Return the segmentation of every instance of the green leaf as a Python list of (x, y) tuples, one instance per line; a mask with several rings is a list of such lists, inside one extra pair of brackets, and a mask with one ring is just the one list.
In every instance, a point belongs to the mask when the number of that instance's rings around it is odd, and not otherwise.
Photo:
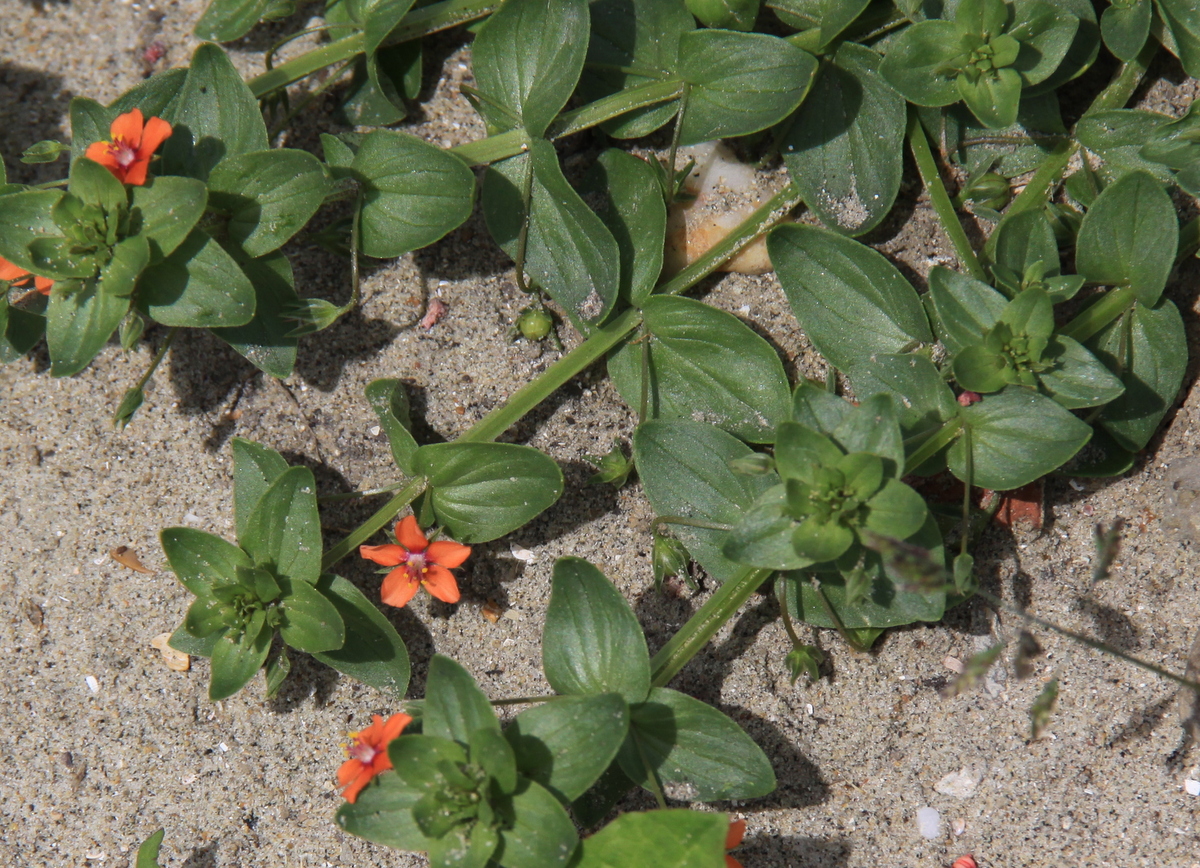
[(223, 50), (215, 44), (205, 42), (196, 49), (184, 82), (166, 117), (174, 129), (163, 147), (163, 174), (181, 174), (207, 181), (211, 170), (224, 159), (269, 148), (267, 131), (255, 97)]
[(990, 349), (981, 343), (963, 348), (955, 357), (952, 369), (955, 378), (961, 388), (980, 393), (998, 392), (1011, 382), (1017, 382), (1015, 373), (1009, 365), (1007, 357)]
[(999, 393), (985, 396), (981, 401), (961, 409), (960, 414), (971, 435), (959, 437), (950, 447), (947, 457), (951, 471), (966, 482), (966, 451), (969, 443), (973, 456), (972, 485), (999, 490), (1010, 490), (1029, 483), (1060, 467), (1086, 444), (1091, 434), (1091, 428), (1052, 400), (1028, 389), (1012, 386)]
[(680, 122), (679, 144), (691, 145), (717, 138), (747, 135), (773, 126), (794, 111), (806, 94), (816, 74), (817, 62), (813, 56), (776, 36), (720, 30), (694, 30), (680, 35), (677, 72), (689, 86), (686, 110)]
[(1132, 61), (1141, 50), (1149, 35), (1152, 17), (1152, 3), (1148, 0), (1139, 0), (1130, 6), (1111, 5), (1103, 11), (1100, 21), (1100, 28), (1105, 46), (1119, 59), (1125, 62)]
[[(1032, 0), (1016, 0), (1013, 5), (1014, 14), (1008, 30), (1009, 35), (1016, 37), (1020, 43), (1020, 53), (1012, 68), (1020, 74), (1022, 86), (1029, 87), (1050, 79), (1071, 50), (1081, 23), (1075, 10), (1090, 7), (1090, 3), (1080, 4), (1065, 2), (1054, 4)], [(1087, 37), (1094, 45), (1096, 34), (1094, 13), (1090, 13), (1091, 23)], [(1070, 73), (1078, 75), (1091, 60), (1081, 59)], [(1090, 47), (1081, 49), (1085, 59), (1088, 54), (1095, 56)]]
[(367, 55), (371, 55), (377, 52), (385, 39), (407, 13), (413, 5), (413, 0), (365, 0), (363, 19), (364, 48)]
[(137, 302), (139, 309), (156, 321), (169, 326), (206, 327), (237, 326), (247, 324), (253, 318), (255, 301), (254, 286), (235, 260), (214, 239), (201, 229), (195, 228), (169, 256), (144, 270), (139, 283)]
[[(740, 565), (748, 565), (763, 569), (795, 569), (811, 566), (815, 559), (822, 560), (841, 554), (853, 541), (853, 534), (840, 526), (835, 526), (831, 529), (822, 524), (814, 540), (809, 538), (808, 530), (816, 526), (810, 523), (807, 529), (798, 527), (788, 504), (785, 485), (775, 485), (752, 505), (728, 534), (722, 550), (723, 556)], [(837, 549), (828, 555), (822, 548), (823, 544)]]
[(209, 700), (216, 701), (227, 698), (237, 692), (251, 680), (266, 660), (274, 633), (272, 628), (264, 623), (253, 636), (248, 631), (235, 640), (229, 633), (222, 636), (215, 643), (211, 659), (211, 677), (209, 689)]
[(1179, 312), (1173, 302), (1163, 299), (1153, 309), (1139, 303), (1121, 318), (1087, 342), (1087, 346), (1110, 370), (1118, 371), (1126, 391), (1104, 408), (1101, 424), (1123, 448), (1135, 452), (1144, 448), (1173, 404), (1184, 377), (1188, 356), (1186, 332)]
[(475, 105), (492, 130), (499, 132), (523, 126), (533, 138), (541, 137), (551, 122), (567, 102), (579, 78), (586, 55), (590, 23), (586, 0), (557, 0), (553, 4), (540, 0), (507, 0), (488, 20), (472, 46), (473, 69), (480, 98)]
[(776, 425), (788, 417), (790, 409), (789, 382), (776, 350), (735, 316), (698, 301), (682, 297), (653, 296), (643, 302), (644, 327), (649, 336), (627, 343), (609, 358), (609, 373), (616, 388), (631, 407), (639, 406), (642, 393), (643, 354), (648, 352), (650, 418), (704, 420), (749, 442), (771, 442)]
[(295, 649), (308, 653), (315, 653), (340, 649), (346, 640), (345, 628), (336, 607), (309, 583), (303, 581), (280, 577), (281, 596), (279, 602), (284, 616), (279, 630), (284, 641)]
[(231, 42), (244, 36), (276, 4), (277, 0), (212, 0), (196, 24), (193, 33), (200, 39), (222, 42)]
[(429, 663), (423, 723), (423, 731), (426, 735), (456, 741), (464, 745), (469, 744), (472, 733), (482, 728), (488, 728), (500, 733), (500, 725), (486, 696), (466, 669), (452, 659), (436, 653)]
[(1188, 0), (1156, 0), (1156, 6), (1162, 17), (1163, 21), (1175, 44), (1175, 52), (1189, 76), (1200, 76), (1200, 8)]
[[(518, 256), (522, 230), (528, 220), (524, 267), (530, 278), (562, 306), (581, 329), (600, 323), (613, 307), (620, 289), (620, 250), (612, 234), (565, 179), (552, 144), (543, 140), (531, 141), (529, 153), (491, 164), (485, 176), (480, 200), (489, 231), (503, 250), (514, 259)], [(525, 189), (530, 189), (529, 208), (525, 208)]]
[[(186, 81), (188, 69), (184, 68), (176, 68), (157, 73), (126, 91), (108, 107), (114, 116), (128, 112), (135, 108), (139, 108), (145, 117), (166, 117), (173, 103), (177, 100), (179, 93)], [(99, 139), (109, 139), (109, 130), (106, 125)], [(89, 142), (82, 142), (82, 148), (86, 149)]]
[(768, 794), (775, 789), (776, 781), (769, 759), (747, 734), (725, 714), (701, 701), (667, 688), (654, 688), (646, 702), (632, 706), (630, 732), (617, 757), (623, 771), (636, 783), (644, 785), (649, 782), (644, 761), (671, 793), (673, 787), (687, 800), (704, 801), (751, 798)]
[[(22, 163), (35, 164), (55, 162), (62, 153), (71, 150), (69, 146), (54, 140), (42, 140), (25, 149), (20, 158)], [(0, 184), (4, 179), (0, 178)]]
[(7, 364), (23, 356), (31, 350), (45, 334), (45, 318), (37, 314), (11, 306), (5, 294), (0, 296), (0, 364)]
[(896, 479), (888, 479), (880, 490), (867, 501), (866, 527), (876, 533), (904, 541), (921, 529), (927, 519), (928, 510), (922, 497), (912, 488)]
[[(831, 571), (786, 573), (780, 577), (783, 600), (792, 618), (825, 628), (833, 628), (837, 626), (826, 610), (822, 595), (847, 630), (878, 629), (918, 622), (935, 622), (943, 616), (946, 600), (945, 589), (913, 591), (903, 589), (904, 577), (888, 564), (881, 564), (879, 556), (869, 551), (864, 562), (871, 582), (865, 599), (852, 602), (846, 576), (835, 570)], [(933, 563), (944, 563), (944, 552), (941, 535), (935, 519), (926, 509), (924, 522), (918, 531), (907, 539), (906, 544), (928, 550)], [(814, 587), (811, 580), (814, 576), (819, 580), (820, 592)]]
[(51, 375), (57, 377), (71, 376), (82, 370), (97, 354), (120, 324), (130, 306), (129, 297), (105, 292), (102, 282), (93, 279), (82, 283), (71, 281), (72, 287), (60, 281), (53, 288), (46, 314), (46, 334), (51, 363)]
[(941, 374), (929, 359), (923, 356), (910, 354), (879, 354), (855, 372), (853, 382), (856, 394), (863, 396), (886, 394), (893, 396), (901, 427), (906, 437), (926, 433), (958, 415), (959, 408), (953, 392), (945, 382)]
[(1144, 156), (1142, 152), (1148, 143), (1172, 143), (1182, 137), (1186, 138), (1200, 120), (1200, 113), (1191, 113), (1179, 120), (1163, 114), (1139, 110), (1112, 110), (1099, 112), (1080, 119), (1075, 132), (1081, 145), (1099, 154), (1104, 162), (1100, 170), (1106, 180), (1113, 180), (1129, 172), (1142, 171), (1148, 172), (1165, 184), (1171, 181), (1171, 172), (1164, 166)]
[(644, 635), (630, 606), (612, 584), (595, 566), (580, 558), (561, 558), (555, 562), (551, 595), (543, 631), (543, 668), (548, 682), (558, 693), (570, 695), (591, 695), (617, 693), (627, 702), (639, 702), (645, 699), (650, 688), (649, 656)]
[(452, 538), (466, 544), (485, 542), (502, 536), (524, 525), (558, 500), (563, 486), (562, 473), (554, 461), (536, 449), (513, 444), (454, 442), (421, 446), (413, 455), (412, 464), (416, 474), (425, 476), (429, 479), (428, 497), (438, 521)]
[[(670, 77), (677, 63), (680, 35), (695, 29), (695, 21), (682, 0), (595, 0), (590, 4), (591, 34), (587, 56), (587, 64), (580, 82), (580, 93), (591, 101), (640, 85)], [(602, 129), (610, 135), (624, 139), (647, 135), (662, 126), (678, 113), (679, 103), (674, 100), (665, 104), (648, 106), (621, 115), (602, 124)]]
[(627, 868), (634, 865), (652, 865), (656, 868), (719, 868), (724, 865), (725, 843), (730, 821), (729, 814), (701, 812), (685, 809), (665, 809), (623, 814), (580, 844), (580, 857), (571, 868)]
[(418, 445), (412, 434), (408, 396), (403, 382), (397, 379), (379, 379), (369, 382), (365, 391), (368, 402), (380, 421), (381, 426), (388, 439), (394, 460), (398, 468), (407, 475), (413, 475), (412, 462)]
[(581, 827), (588, 828), (595, 826), (603, 820), (622, 797), (634, 789), (636, 785), (623, 773), (618, 762), (614, 761), (594, 785), (582, 796), (571, 804), (572, 813)]
[(1105, 189), (1083, 218), (1076, 245), (1077, 270), (1092, 282), (1110, 285), (1129, 285), (1142, 305), (1152, 307), (1161, 295), (1173, 266), (1179, 238), (1179, 224), (1171, 199), (1154, 178), (1145, 173), (1137, 172), (1125, 176)]
[(107, 141), (111, 139), (111, 123), (120, 113), (114, 108), (107, 108), (94, 100), (84, 97), (74, 97), (71, 101), (69, 107), (72, 137), (72, 145), (71, 158), (72, 162), (82, 157), (89, 146), (98, 141)]
[(881, 254), (853, 240), (813, 227), (794, 224), (775, 228), (768, 237), (768, 251), (791, 307), (812, 344), (833, 366), (851, 372), (877, 354), (899, 352), (913, 342), (933, 342), (933, 336), (917, 292)]
[(224, 633), (218, 632), (203, 638), (198, 638), (188, 633), (186, 623), (177, 628), (168, 641), (168, 645), (174, 649), (195, 656), (211, 658), (217, 642)]
[(300, 300), (293, 287), (292, 269), (287, 257), (280, 250), (262, 257), (239, 262), (243, 274), (250, 280), (254, 290), (254, 316), (246, 325), (224, 328), (213, 328), (212, 332), (226, 342), (258, 368), (271, 376), (282, 378), (291, 375), (296, 359), (298, 339), (290, 335), (296, 323), (289, 317)]
[(209, 593), (214, 582), (225, 583), (235, 579), (238, 567), (249, 568), (253, 565), (249, 557), (240, 548), (221, 538), (195, 529), (183, 527), (172, 527), (161, 530), (160, 539), (170, 567), (180, 581), (189, 591), (198, 596)]
[(333, 820), (343, 831), (372, 842), (397, 849), (414, 851), (427, 850), (433, 839), (426, 838), (413, 817), (412, 808), (423, 795), (422, 791), (409, 787), (396, 773), (385, 773), (376, 777), (358, 796), (354, 803), (343, 802)]
[[(657, 514), (728, 526), (736, 524), (759, 496), (779, 480), (775, 475), (750, 476), (736, 473), (729, 468), (729, 462), (755, 454), (743, 442), (713, 426), (690, 421), (644, 422), (633, 435), (634, 457), (648, 498)], [(722, 550), (729, 531), (683, 526), (673, 527), (673, 533), (685, 544), (692, 555), (716, 581), (723, 582), (738, 574), (742, 566), (724, 557)]]
[(618, 149), (610, 148), (601, 153), (583, 181), (583, 195), (597, 198), (604, 203), (598, 209), (598, 215), (617, 243), (620, 257), (620, 275), (619, 294), (622, 299), (635, 306), (641, 306), (649, 296), (658, 280), (662, 268), (667, 218), (666, 208), (654, 167), (646, 161)]
[(352, 126), (384, 126), (397, 123), (405, 118), (408, 112), (393, 74), (393, 61), (404, 57), (406, 52), (394, 50), (404, 46), (395, 46), (358, 59), (353, 68), (353, 75), (344, 95), (339, 119)]
[(955, 81), (957, 72), (966, 62), (957, 27), (951, 21), (932, 20), (915, 23), (901, 31), (888, 45), (888, 49), (879, 70), (884, 79), (909, 101), (921, 106), (944, 106), (958, 101), (960, 97)]
[(830, 62), (822, 65), (811, 91), (793, 118), (781, 150), (790, 175), (799, 188), (805, 201), (829, 228), (856, 236), (874, 228), (889, 213), (899, 189), (903, 165), (903, 144), (906, 128), (906, 101), (879, 75), (880, 56), (871, 50), (847, 41), (840, 46)]
[(288, 578), (314, 585), (320, 576), (322, 543), (316, 497), (316, 484), (311, 470), (305, 467), (292, 467), (279, 476), (262, 494), (239, 535), (239, 542), (256, 565), (270, 569), (280, 578)]
[(1038, 373), (1039, 384), (1046, 393), (1064, 408), (1073, 409), (1103, 405), (1118, 398), (1124, 391), (1124, 384), (1102, 363), (1083, 346), (1071, 338), (1061, 335), (1053, 337), (1042, 358), (1053, 360), (1053, 368)]
[(72, 162), (67, 192), (77, 197), (86, 204), (98, 205), (109, 219), (114, 219), (117, 213), (128, 205), (128, 195), (124, 185), (106, 168), (85, 157)]
[(364, 200), (360, 228), (360, 244), (363, 252), (372, 257), (393, 258), (433, 243), (464, 222), (471, 212), (474, 198), (474, 175), (465, 163), (450, 153), (410, 135), (376, 129), (367, 135), (354, 157), (352, 168), (363, 187)]
[(0, 196), (0, 256), (26, 271), (32, 271), (36, 266), (29, 253), (29, 245), (37, 239), (61, 236), (61, 231), (51, 217), (53, 209), (63, 197), (63, 192), (56, 190), (25, 190)]
[(135, 863), (134, 868), (160, 868), (158, 860), (160, 848), (164, 837), (164, 829), (160, 828), (149, 836), (139, 847), (135, 857)]
[(273, 149), (237, 155), (222, 161), (208, 177), (209, 203), (212, 208), (229, 216), (227, 227), (230, 239), (241, 247), (249, 257), (257, 257), (277, 249), (299, 232), (321, 205), (330, 188), (329, 180), (320, 161), (307, 152), (293, 149)]
[(517, 771), (516, 758), (512, 747), (498, 727), (487, 725), (470, 733), (469, 750), (472, 761), (477, 763), (492, 778), (492, 782), (499, 791), (507, 794), (513, 792), (517, 785)]
[(869, 398), (863, 398), (858, 407), (843, 417), (835, 426), (830, 437), (849, 454), (863, 452), (878, 456), (883, 459), (887, 476), (898, 476), (903, 469), (905, 457), (903, 440), (896, 403), (890, 395), (878, 394)]
[(792, 420), (828, 436), (853, 411), (853, 404), (809, 380), (801, 380), (797, 385), (793, 394)]
[(389, 620), (352, 583), (336, 575), (323, 573), (315, 588), (334, 605), (345, 627), (346, 642), (340, 649), (314, 654), (315, 659), (370, 686), (401, 696), (405, 694), (410, 679), (410, 664), (405, 644)]
[(1043, 276), (1049, 278), (1060, 274), (1059, 253), (1053, 230), (1043, 209), (1029, 209), (1006, 218), (997, 226), (989, 243), (993, 253), (994, 263), (991, 269), (998, 285), (1011, 297), (1021, 288), (1020, 283), (1027, 270), (1040, 264), (1043, 270)]
[(962, 73), (955, 79), (958, 93), (976, 118), (991, 130), (1006, 128), (1016, 122), (1020, 103), (1022, 79), (1017, 69), (1005, 68), (980, 76), (973, 81)]
[(131, 212), (136, 226), (140, 218), (140, 227), (136, 231), (150, 242), (151, 262), (157, 263), (170, 254), (183, 242), (204, 213), (207, 202), (207, 190), (203, 183), (194, 179), (174, 176), (151, 177), (145, 185), (132, 187)]
[(493, 857), (495, 863), (514, 868), (557, 868), (565, 866), (575, 852), (579, 839), (573, 823), (563, 807), (551, 793), (534, 781), (522, 777), (511, 801), (512, 825), (500, 828), (500, 845)]
[(584, 794), (612, 762), (628, 731), (629, 711), (626, 702), (616, 693), (563, 697), (531, 708), (521, 713), (504, 731), (504, 736), (512, 746), (519, 771), (549, 790), (557, 798), (567, 805)]

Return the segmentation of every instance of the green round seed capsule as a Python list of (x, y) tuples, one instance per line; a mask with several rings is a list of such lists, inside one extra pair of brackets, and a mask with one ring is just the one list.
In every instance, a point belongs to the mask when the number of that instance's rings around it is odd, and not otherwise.
[(521, 335), (528, 340), (536, 341), (545, 339), (550, 333), (553, 326), (553, 320), (549, 313), (540, 307), (532, 307), (524, 309), (516, 321), (517, 328)]

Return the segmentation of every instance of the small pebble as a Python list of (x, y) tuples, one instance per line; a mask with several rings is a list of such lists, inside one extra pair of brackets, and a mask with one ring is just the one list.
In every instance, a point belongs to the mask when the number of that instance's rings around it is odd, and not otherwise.
[(1192, 779), (1185, 779), (1184, 786), (1185, 791), (1190, 795), (1195, 796), (1200, 795), (1200, 781)]
[(85, 677), (85, 682), (91, 692), (94, 694), (98, 693), (100, 688), (98, 681), (94, 676), (90, 675)]
[(535, 554), (530, 550), (515, 543), (511, 543), (510, 548), (511, 554), (515, 559), (524, 563), (533, 563), (536, 558)]
[(941, 834), (941, 823), (939, 811), (931, 807), (923, 807), (918, 810), (917, 815), (917, 819), (919, 831), (922, 837), (929, 840), (933, 840), (939, 838)]

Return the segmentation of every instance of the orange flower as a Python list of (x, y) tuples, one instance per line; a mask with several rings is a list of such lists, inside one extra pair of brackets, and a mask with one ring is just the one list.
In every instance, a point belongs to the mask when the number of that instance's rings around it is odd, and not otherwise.
[(120, 182), (133, 185), (145, 184), (149, 162), (155, 151), (172, 133), (171, 125), (161, 118), (152, 117), (144, 123), (142, 112), (136, 108), (119, 116), (111, 124), (112, 141), (102, 141), (91, 144), (85, 153), (86, 157), (109, 169)]
[(387, 744), (397, 737), (413, 718), (405, 714), (394, 714), (385, 722), (380, 715), (373, 715), (373, 723), (363, 731), (347, 733), (352, 740), (346, 747), (347, 759), (340, 767), (337, 775), (339, 785), (344, 787), (343, 796), (349, 803), (354, 803), (358, 795), (371, 779), (383, 771), (394, 768), (387, 753)]
[(384, 603), (398, 607), (404, 607), (415, 594), (419, 585), (424, 585), (428, 592), (438, 599), (448, 603), (456, 603), (460, 598), (457, 582), (450, 570), (461, 565), (471, 553), (470, 547), (451, 541), (429, 542), (419, 526), (415, 517), (409, 515), (395, 525), (395, 532), (399, 545), (360, 546), (360, 556), (383, 566), (397, 567), (386, 575), (381, 590), (381, 598)]
[[(725, 849), (730, 850), (739, 846), (742, 842), (745, 832), (746, 824), (744, 820), (739, 819), (731, 821), (725, 844)], [(725, 855), (726, 868), (743, 868), (742, 864), (736, 859), (729, 855)]]
[(52, 280), (39, 276), (35, 276), (13, 264), (4, 258), (0, 256), (0, 280), (10, 281), (12, 286), (17, 287), (28, 286), (31, 278), (37, 291), (44, 295), (49, 295), (53, 284)]

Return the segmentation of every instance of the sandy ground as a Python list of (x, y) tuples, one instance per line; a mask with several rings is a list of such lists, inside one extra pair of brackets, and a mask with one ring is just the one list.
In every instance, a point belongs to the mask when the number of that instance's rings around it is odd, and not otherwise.
[[(173, 673), (149, 642), (178, 624), (190, 598), (166, 568), (156, 537), (161, 527), (184, 524), (232, 537), (230, 436), (253, 438), (314, 469), (323, 493), (393, 482), (387, 446), (362, 395), (366, 382), (385, 375), (408, 380), (425, 437), (454, 437), (555, 359), (558, 350), (508, 341), (507, 331), (524, 302), (477, 217), (435, 247), (370, 271), (360, 312), (303, 344), (296, 372), (285, 384), (271, 381), (208, 335), (187, 335), (174, 346), (133, 426), (114, 434), (109, 413), (164, 335), (157, 329), (128, 357), (112, 345), (77, 378), (51, 380), (43, 353), (1, 369), (0, 612), (0, 865), (123, 867), (146, 834), (163, 825), (167, 866), (419, 866), (425, 857), (391, 852), (344, 836), (329, 819), (340, 802), (333, 784), (345, 732), (398, 708), (395, 700), (302, 659), (278, 700), (263, 701), (261, 680), (224, 703), (207, 700), (207, 662)], [(1200, 865), (1199, 797), (1187, 794), (1185, 779), (1200, 780), (1200, 752), (1185, 750), (1175, 689), (1162, 679), (1047, 634), (1035, 677), (1023, 682), (1001, 665), (980, 690), (955, 700), (940, 699), (948, 656), (963, 659), (1019, 628), (977, 602), (952, 612), (943, 624), (892, 631), (869, 656), (853, 653), (831, 631), (819, 634), (832, 677), (792, 688), (781, 663), (788, 645), (771, 600), (758, 597), (672, 684), (717, 705), (737, 719), (773, 758), (779, 791), (753, 803), (716, 806), (746, 814), (749, 834), (738, 855), (747, 867), (942, 866), (971, 851), (983, 867)], [(578, 554), (600, 565), (634, 604), (656, 649), (704, 598), (663, 597), (652, 590), (648, 556), (650, 508), (635, 483), (618, 492), (582, 486), (590, 470), (582, 458), (631, 433), (633, 418), (597, 369), (569, 385), (510, 435), (550, 452), (565, 468), (568, 497), (513, 538), (480, 547), (463, 573), (464, 601), (454, 608), (422, 600), (392, 615), (414, 658), (413, 696), (421, 696), (427, 660), (434, 651), (457, 657), (495, 698), (542, 691), (539, 629), (554, 558)], [(1196, 453), (1200, 414), (1193, 361), (1178, 410), (1132, 474), (1106, 483), (1055, 481), (1049, 485), (1050, 521), (1042, 535), (992, 532), (978, 554), (985, 583), (1008, 600), (1180, 672), (1200, 617), (1200, 545), (1164, 526), (1175, 493), (1164, 483), (1173, 466)], [(142, 78), (144, 47), (157, 40), (166, 48), (165, 66), (186, 64), (200, 3), (0, 2), (0, 146), (12, 177), (41, 181), (60, 171), (17, 164), (20, 151), (40, 138), (65, 138), (65, 110), (74, 94), (109, 100)], [(794, 377), (813, 366), (773, 275), (712, 280), (707, 299), (752, 319), (782, 352)], [(430, 54), (429, 102), (412, 130), (447, 146), (482, 133), (456, 91), (467, 68), (448, 42)], [(925, 206), (909, 194), (898, 219), (871, 239), (918, 278), (946, 256)], [(330, 255), (296, 248), (301, 293), (345, 298), (348, 269)], [(1092, 527), (1119, 516), (1129, 521), (1129, 535), (1111, 580), (1091, 589)], [(1061, 678), (1061, 701), (1042, 740), (1028, 742), (1027, 709), (1046, 679)], [(1196, 85), (1167, 66), (1145, 104), (1185, 108)], [(1168, 291), (1184, 311), (1194, 351), (1198, 343), (1196, 266), (1191, 263)], [(324, 512), (331, 541), (368, 514), (374, 502)], [(428, 333), (414, 325), (432, 295), (449, 304), (447, 316)], [(941, 812), (941, 834), (922, 839), (915, 814), (926, 805)], [(109, 552), (130, 546), (154, 573), (138, 574), (113, 561)], [(341, 572), (374, 594), (379, 577), (349, 560)], [(268, 39), (253, 35), (237, 56), (248, 74)], [(489, 598), (513, 614), (492, 625), (480, 613)], [(513, 558), (510, 541), (533, 551), (532, 564)], [(955, 795), (938, 782), (962, 770)]]

